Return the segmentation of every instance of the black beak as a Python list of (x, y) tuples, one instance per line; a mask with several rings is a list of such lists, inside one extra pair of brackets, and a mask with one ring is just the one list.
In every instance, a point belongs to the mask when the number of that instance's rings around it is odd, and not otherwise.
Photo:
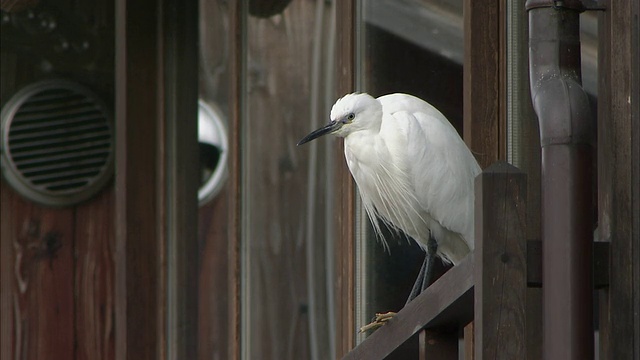
[(341, 123), (340, 122), (332, 121), (327, 125), (323, 127), (312, 132), (299, 141), (297, 144), (299, 146), (310, 141), (311, 141), (328, 133), (330, 133), (336, 130), (340, 127)]

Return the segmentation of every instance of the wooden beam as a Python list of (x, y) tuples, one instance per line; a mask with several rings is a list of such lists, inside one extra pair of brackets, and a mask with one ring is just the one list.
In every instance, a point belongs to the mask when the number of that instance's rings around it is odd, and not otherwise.
[[(506, 160), (506, 85), (506, 42), (505, 38), (506, 14), (505, 2), (494, 0), (463, 0), (464, 57), (463, 74), (463, 138), (480, 164), (482, 169), (499, 160)], [(464, 333), (475, 339), (471, 332), (478, 327), (473, 326), (468, 328)], [(471, 354), (464, 355), (471, 358)]]
[(526, 359), (526, 292), (527, 288), (526, 269), (526, 196), (527, 190), (526, 175), (518, 169), (505, 162), (499, 162), (486, 169), (476, 179), (476, 200), (475, 217), (476, 229), (475, 258), (476, 262), (475, 273), (475, 359)]
[(505, 74), (504, 57), (504, 19), (501, 15), (501, 1), (495, 0), (465, 0), (463, 4), (464, 24), (464, 64), (463, 68), (464, 126), (464, 139), (478, 160), (483, 169), (499, 159), (506, 160), (505, 104), (503, 83)]
[(160, 208), (165, 210), (163, 217), (166, 242), (166, 297), (167, 359), (195, 359), (197, 351), (198, 307), (198, 258), (199, 254), (197, 238), (198, 216), (198, 204), (197, 193), (199, 186), (198, 103), (198, 3), (194, 1), (162, 0), (162, 79), (164, 91), (162, 95), (163, 113), (161, 131), (161, 158), (163, 174), (163, 193), (160, 197), (163, 202)]
[[(355, 252), (355, 234), (354, 230), (355, 222), (355, 185), (346, 166), (336, 166), (335, 177), (335, 202), (340, 210), (335, 212), (336, 216), (335, 254), (337, 261), (336, 278), (336, 355), (341, 357), (354, 347), (356, 330), (354, 305), (355, 300), (355, 278), (354, 274)], [(356, 9), (356, 1), (352, 0), (335, 2), (337, 19), (336, 23), (337, 55), (337, 97), (355, 91), (356, 66), (355, 62), (356, 46), (356, 28), (357, 24)], [(341, 141), (335, 152), (335, 164), (344, 164), (343, 145)]]
[(640, 31), (638, 21), (640, 6), (636, 0), (622, 0), (607, 3), (607, 10), (600, 15), (600, 31), (599, 68), (600, 76), (598, 96), (598, 203), (599, 207), (598, 238), (603, 241), (610, 241), (610, 287), (600, 292), (600, 357), (606, 359), (640, 358), (640, 204), (640, 172), (638, 159), (640, 155), (640, 68)]
[(442, 326), (459, 328), (472, 321), (473, 315), (473, 281), (474, 257), (473, 252), (459, 263), (444, 274), (416, 298), (399, 311), (393, 319), (372, 334), (342, 359), (347, 360), (364, 359), (368, 360), (383, 359), (420, 330), (424, 328), (433, 328)]
[(159, 1), (151, 0), (134, 3), (123, 0), (116, 0), (116, 156), (116, 198), (115, 202), (116, 252), (115, 307), (116, 359), (157, 359), (163, 357), (165, 331), (163, 323), (164, 310), (160, 298), (164, 281), (161, 270), (165, 254), (158, 195), (162, 193), (161, 169), (159, 160), (161, 115), (161, 98), (163, 83), (159, 79), (162, 72), (159, 56), (161, 52), (158, 24), (159, 14)]
[(227, 249), (228, 265), (228, 328), (228, 348), (227, 353), (229, 359), (240, 359), (241, 354), (240, 303), (240, 254), (242, 209), (241, 186), (243, 177), (241, 148), (242, 142), (242, 116), (244, 112), (246, 92), (246, 73), (247, 65), (246, 50), (247, 46), (246, 31), (247, 2), (242, 0), (229, 1), (229, 72), (230, 76), (229, 87), (229, 174), (228, 201), (228, 245)]

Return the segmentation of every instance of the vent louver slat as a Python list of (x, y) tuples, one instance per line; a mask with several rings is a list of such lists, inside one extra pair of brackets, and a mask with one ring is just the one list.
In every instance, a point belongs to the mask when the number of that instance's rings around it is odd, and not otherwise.
[(18, 168), (25, 169), (38, 166), (41, 164), (46, 165), (52, 162), (60, 162), (64, 161), (68, 162), (80, 161), (84, 159), (102, 157), (100, 158), (105, 158), (109, 156), (109, 148), (98, 149), (84, 150), (80, 152), (76, 152), (57, 154), (49, 154), (48, 156), (26, 157), (19, 158), (14, 156), (14, 160)]
[(59, 139), (46, 139), (34, 140), (27, 143), (18, 144), (12, 145), (12, 149), (17, 150), (28, 148), (37, 148), (41, 147), (46, 146), (54, 148), (61, 147), (65, 147), (71, 145), (75, 145), (87, 143), (87, 144), (93, 141), (100, 141), (104, 140), (110, 136), (106, 135), (86, 134), (88, 135), (83, 135), (77, 136), (72, 139), (68, 139), (68, 141), (62, 141)]
[(97, 113), (90, 113), (89, 115), (73, 117), (70, 116), (61, 118), (59, 121), (54, 118), (50, 118), (45, 121), (34, 123), (29, 123), (25, 122), (15, 123), (12, 127), (11, 132), (16, 134), (25, 131), (31, 131), (42, 128), (54, 128), (60, 126), (70, 126), (75, 124), (90, 123), (94, 123), (103, 124), (104, 120), (101, 114)]
[(110, 149), (111, 143), (109, 139), (103, 140), (86, 142), (82, 142), (78, 144), (70, 144), (66, 143), (61, 147), (53, 148), (55, 147), (48, 147), (45, 149), (39, 148), (33, 149), (25, 148), (19, 151), (13, 151), (13, 158), (16, 162), (25, 159), (30, 159), (38, 157), (44, 154), (51, 156), (63, 155), (76, 152), (89, 151), (96, 149)]
[(29, 132), (23, 131), (18, 133), (10, 132), (9, 138), (10, 144), (15, 143), (23, 143), (32, 142), (32, 140), (54, 138), (58, 138), (62, 140), (76, 138), (80, 136), (85, 136), (89, 134), (99, 134), (103, 135), (109, 133), (109, 128), (101, 124), (90, 124), (86, 125), (69, 127), (58, 127), (51, 129), (34, 129), (34, 131)]
[(71, 162), (67, 161), (63, 162), (51, 163), (44, 165), (27, 167), (20, 164), (18, 164), (18, 169), (22, 171), (24, 175), (34, 180), (40, 176), (48, 174), (54, 174), (61, 173), (66, 170), (73, 171), (76, 169), (80, 171), (93, 166), (99, 168), (104, 161), (104, 157), (97, 158), (92, 158)]
[(70, 97), (68, 100), (54, 100), (59, 102), (54, 104), (50, 101), (44, 101), (30, 102), (29, 104), (25, 104), (21, 110), (21, 115), (16, 119), (20, 119), (24, 116), (27, 117), (34, 114), (43, 113), (59, 114), (68, 112), (71, 113), (79, 111), (84, 111), (92, 109), (96, 110), (92, 103), (80, 98), (76, 100)]
[(52, 80), (34, 84), (23, 89), (10, 99), (2, 110), (2, 171), (9, 183), (28, 198), (46, 205), (59, 206), (71, 205), (87, 199), (98, 191), (107, 183), (113, 172), (113, 127), (108, 111), (101, 101), (87, 89), (69, 81)]

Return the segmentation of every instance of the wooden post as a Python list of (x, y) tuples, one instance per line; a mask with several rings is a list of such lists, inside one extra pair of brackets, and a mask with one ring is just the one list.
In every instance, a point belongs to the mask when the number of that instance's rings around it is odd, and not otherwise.
[(183, 5), (173, 0), (148, 0), (134, 5), (125, 1), (117, 0), (115, 5), (116, 23), (115, 98), (116, 129), (115, 264), (115, 359), (132, 359), (195, 358), (197, 321), (196, 312), (197, 281), (196, 203), (197, 175), (197, 37), (196, 4)]
[(158, 195), (161, 191), (160, 169), (158, 160), (160, 103), (162, 88), (158, 82), (161, 66), (158, 56), (159, 33), (157, 28), (158, 2), (152, 0), (134, 4), (119, 0), (115, 4), (116, 22), (116, 117), (116, 173), (115, 224), (116, 240), (115, 249), (115, 354), (117, 359), (160, 359), (165, 331), (161, 331), (163, 310), (160, 296), (162, 292), (161, 264), (164, 259), (164, 239), (162, 238)]
[(240, 305), (240, 265), (241, 214), (241, 196), (242, 168), (241, 154), (242, 132), (242, 115), (245, 104), (247, 59), (245, 53), (247, 44), (246, 37), (246, 17), (248, 2), (239, 0), (229, 2), (229, 42), (230, 46), (229, 59), (229, 71), (230, 75), (229, 88), (229, 141), (230, 145), (229, 160), (229, 173), (228, 234), (227, 255), (229, 267), (227, 284), (228, 296), (228, 334), (227, 355), (229, 359), (240, 359), (241, 354)]
[(418, 333), (419, 355), (419, 360), (441, 360), (458, 359), (458, 331), (443, 331), (440, 329), (423, 329)]
[(162, 0), (163, 86), (163, 124), (161, 132), (163, 158), (164, 228), (166, 239), (166, 297), (167, 359), (195, 359), (197, 350), (198, 306), (197, 258), (199, 254), (197, 241), (198, 211), (197, 194), (199, 185), (198, 138), (198, 24), (197, 18), (198, 6), (196, 2), (181, 2), (177, 0)]
[[(335, 173), (335, 203), (339, 209), (336, 213), (335, 225), (337, 225), (335, 238), (336, 270), (336, 325), (336, 352), (338, 357), (344, 356), (355, 346), (355, 311), (354, 307), (355, 287), (354, 262), (355, 256), (355, 233), (353, 228), (355, 223), (355, 186), (346, 166), (337, 166)], [(336, 92), (341, 96), (355, 90), (356, 18), (356, 2), (351, 0), (336, 2), (336, 44), (337, 52), (336, 65), (338, 73), (336, 87)], [(342, 141), (340, 145), (336, 146), (335, 157), (337, 165), (345, 162)]]
[(464, 327), (463, 332), (463, 336), (464, 344), (463, 350), (464, 360), (474, 360), (474, 342), (475, 344), (474, 337), (474, 324), (475, 323), (471, 322)]
[(464, 43), (463, 92), (464, 139), (470, 149), (474, 151), (480, 165), (483, 169), (498, 159), (506, 159), (506, 142), (504, 98), (505, 91), (502, 87), (504, 74), (504, 36), (500, 36), (504, 30), (504, 18), (501, 14), (501, 2), (496, 0), (465, 0), (463, 4), (464, 22)]
[(610, 242), (610, 263), (609, 288), (600, 291), (600, 334), (599, 358), (604, 359), (636, 359), (640, 357), (640, 245), (640, 153), (640, 50), (638, 44), (640, 40), (640, 29), (638, 23), (640, 8), (638, 1), (620, 0), (607, 3), (607, 9), (599, 15), (599, 42), (598, 59), (599, 63), (598, 120), (598, 214), (598, 240)]
[(475, 258), (475, 359), (526, 359), (526, 313), (525, 304), (527, 283), (526, 274), (526, 198), (527, 184), (526, 175), (518, 169), (505, 162), (499, 162), (492, 165), (476, 178), (476, 197), (475, 220), (476, 231)]

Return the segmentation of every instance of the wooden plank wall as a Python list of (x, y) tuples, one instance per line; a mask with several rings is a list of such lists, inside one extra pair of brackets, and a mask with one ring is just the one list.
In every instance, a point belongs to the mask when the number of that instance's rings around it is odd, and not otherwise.
[[(2, 179), (0, 187), (0, 359), (114, 359), (114, 233), (113, 229), (114, 191), (112, 183), (91, 200), (77, 206), (57, 209), (43, 207), (22, 198)], [(0, 103), (4, 104), (12, 94), (22, 86), (42, 77), (60, 76), (84, 83), (98, 93), (108, 103), (112, 103), (113, 85), (113, 53), (109, 53), (113, 39), (113, 1), (90, 2), (58, 1), (54, 6), (61, 13), (78, 20), (96, 33), (101, 44), (90, 44), (108, 52), (93, 60), (94, 70), (68, 68), (52, 74), (45, 72), (34, 55), (14, 52), (3, 45), (0, 64), (2, 80), (0, 87)]]
[(265, 18), (249, 16), (247, 20), (247, 75), (245, 88), (246, 112), (242, 117), (239, 148), (241, 159), (241, 204), (243, 220), (241, 230), (243, 267), (242, 280), (242, 297), (246, 303), (242, 309), (241, 343), (246, 346), (248, 358), (274, 359), (331, 358), (330, 335), (328, 317), (327, 278), (327, 216), (327, 195), (334, 187), (326, 178), (331, 161), (324, 156), (326, 146), (336, 147), (336, 140), (329, 137), (296, 148), (296, 143), (314, 128), (327, 123), (330, 106), (323, 101), (331, 76), (327, 71), (327, 41), (330, 28), (331, 4), (317, 1), (292, 1), (281, 14)]
[(239, 348), (238, 323), (239, 319), (237, 291), (239, 287), (237, 270), (238, 262), (239, 237), (236, 221), (239, 217), (236, 199), (239, 195), (240, 180), (238, 131), (240, 99), (238, 86), (243, 79), (241, 58), (243, 43), (238, 35), (241, 30), (238, 23), (243, 11), (237, 8), (242, 5), (243, 1), (229, 2), (200, 1), (200, 98), (211, 104), (217, 105), (223, 114), (228, 114), (227, 121), (230, 149), (228, 165), (230, 174), (226, 185), (211, 202), (201, 207), (198, 212), (199, 272), (198, 319), (198, 359), (234, 359), (239, 357)]

